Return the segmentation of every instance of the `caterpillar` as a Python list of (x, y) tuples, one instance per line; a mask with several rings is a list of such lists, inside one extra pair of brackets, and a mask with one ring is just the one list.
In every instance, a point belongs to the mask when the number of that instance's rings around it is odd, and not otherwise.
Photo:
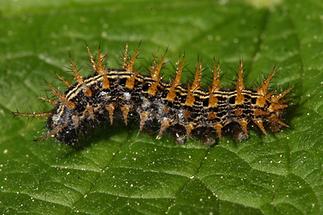
[(283, 116), (288, 105), (284, 100), (290, 89), (277, 94), (269, 91), (269, 85), (276, 72), (275, 67), (256, 90), (245, 88), (243, 78), (244, 68), (242, 59), (238, 67), (236, 85), (234, 89), (222, 89), (220, 83), (220, 67), (217, 63), (213, 68), (213, 77), (212, 82), (208, 90), (201, 89), (201, 80), (203, 67), (200, 62), (196, 63), (194, 81), (186, 88), (181, 85), (181, 78), (184, 66), (184, 58), (182, 57), (176, 62), (176, 71), (174, 79), (169, 83), (163, 82), (160, 73), (165, 63), (165, 56), (155, 59), (150, 69), (150, 76), (144, 76), (133, 67), (139, 54), (138, 48), (129, 56), (127, 44), (122, 59), (122, 69), (106, 68), (104, 63), (106, 56), (99, 50), (95, 58), (88, 47), (87, 49), (93, 74), (85, 78), (81, 74), (75, 63), (71, 61), (71, 69), (77, 82), (73, 84), (60, 78), (67, 85), (67, 89), (64, 93), (51, 86), (51, 90), (56, 99), (46, 99), (55, 107), (50, 111), (30, 114), (15, 112), (15, 115), (47, 116), (47, 131), (42, 137), (46, 139), (52, 137), (66, 144), (76, 144), (90, 129), (103, 124), (113, 125), (117, 119), (122, 119), (126, 126), (130, 121), (138, 124), (140, 131), (154, 129), (153, 125), (157, 125), (156, 138), (160, 139), (166, 131), (172, 134), (178, 143), (184, 143), (189, 137), (197, 137), (203, 139), (206, 144), (213, 144), (217, 138), (221, 138), (224, 134), (231, 133), (239, 140), (247, 139), (249, 127), (256, 127), (266, 136), (268, 128), (273, 132), (279, 131), (284, 127), (289, 127), (283, 120)]

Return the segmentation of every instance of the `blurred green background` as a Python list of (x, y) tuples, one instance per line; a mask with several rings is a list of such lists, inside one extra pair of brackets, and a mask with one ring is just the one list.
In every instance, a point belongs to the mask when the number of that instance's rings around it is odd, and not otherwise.
[[(323, 189), (322, 185), (323, 77), (323, 2), (319, 0), (202, 0), (123, 0), (119, 1), (87, 0), (0, 0), (0, 213), (6, 214), (234, 214), (322, 214)], [(167, 65), (162, 74), (168, 81), (174, 74), (173, 66), (179, 55), (185, 53), (187, 63), (182, 82), (187, 83), (192, 80), (194, 67), (197, 57), (201, 58), (206, 68), (211, 68), (213, 57), (222, 64), (222, 86), (227, 87), (233, 86), (239, 59), (244, 58), (246, 71), (246, 87), (255, 88), (269, 72), (274, 65), (278, 66), (279, 71), (272, 84), (273, 89), (284, 89), (293, 85), (292, 107), (287, 120), (291, 127), (278, 134), (263, 136), (252, 130), (248, 140), (239, 143), (229, 138), (222, 139), (213, 147), (203, 146), (199, 140), (191, 140), (185, 145), (176, 145), (173, 139), (167, 138), (158, 141), (150, 135), (139, 134), (137, 129), (113, 128), (106, 131), (106, 135), (93, 138), (90, 145), (79, 151), (52, 140), (33, 142), (34, 138), (44, 133), (44, 120), (13, 118), (10, 111), (40, 111), (49, 110), (49, 106), (37, 98), (48, 94), (47, 82), (64, 89), (56, 77), (56, 73), (68, 79), (73, 78), (68, 68), (70, 57), (74, 59), (82, 69), (82, 74), (90, 74), (85, 45), (95, 49), (101, 44), (102, 49), (108, 52), (108, 66), (120, 67), (120, 54), (127, 41), (131, 51), (141, 43), (141, 55), (135, 67), (144, 73), (150, 65), (153, 54), (161, 54), (168, 48)], [(211, 71), (206, 69), (203, 75), (203, 85), (208, 86), (211, 78)]]

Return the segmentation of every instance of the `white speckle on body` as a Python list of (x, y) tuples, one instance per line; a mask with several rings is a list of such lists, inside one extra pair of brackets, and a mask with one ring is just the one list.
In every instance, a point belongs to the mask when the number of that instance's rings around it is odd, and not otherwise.
[(141, 98), (143, 101), (141, 106), (144, 110), (145, 109), (149, 107), (150, 107), (151, 104), (149, 100), (146, 98), (142, 96)]
[(129, 92), (125, 92), (124, 95), (124, 99), (128, 101), (131, 99), (131, 96)]

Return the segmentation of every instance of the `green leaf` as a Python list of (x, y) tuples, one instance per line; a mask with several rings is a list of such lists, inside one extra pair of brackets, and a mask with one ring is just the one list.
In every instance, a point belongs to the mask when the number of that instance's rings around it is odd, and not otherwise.
[[(321, 0), (273, 0), (267, 1), (255, 0), (237, 1), (154, 0), (117, 1), (53, 0), (48, 1), (32, 0), (19, 1), (1, 0), (0, 5), (0, 207), (1, 213), (6, 214), (166, 214), (323, 214), (322, 146), (323, 138), (323, 71), (323, 5)], [(138, 134), (138, 128), (128, 129), (122, 126), (108, 129), (103, 134), (92, 138), (89, 145), (83, 149), (77, 150), (52, 140), (33, 142), (34, 138), (40, 136), (44, 129), (45, 121), (40, 119), (13, 118), (10, 111), (45, 111), (50, 109), (37, 98), (47, 94), (47, 82), (62, 87), (55, 74), (71, 79), (68, 64), (70, 55), (81, 66), (83, 74), (88, 74), (89, 68), (85, 46), (95, 49), (99, 44), (109, 55), (109, 66), (117, 68), (121, 50), (127, 41), (132, 50), (141, 43), (141, 57), (136, 66), (142, 72), (149, 67), (153, 54), (163, 52), (168, 48), (167, 58), (174, 63), (180, 54), (185, 53), (187, 65), (184, 82), (192, 79), (192, 72), (198, 55), (205, 65), (210, 65), (214, 57), (220, 61), (222, 66), (222, 83), (225, 88), (233, 85), (239, 60), (243, 58), (246, 64), (246, 85), (251, 88), (256, 87), (276, 64), (280, 70), (271, 87), (279, 90), (293, 86), (293, 96), (287, 118), (290, 128), (280, 133), (263, 136), (252, 130), (248, 140), (239, 143), (229, 138), (221, 139), (215, 147), (204, 146), (199, 140), (191, 140), (185, 145), (177, 145), (172, 138), (164, 138), (158, 142), (152, 135)], [(204, 86), (210, 84), (211, 72), (207, 69), (203, 75)], [(170, 64), (164, 72), (166, 79), (173, 76), (174, 70)]]

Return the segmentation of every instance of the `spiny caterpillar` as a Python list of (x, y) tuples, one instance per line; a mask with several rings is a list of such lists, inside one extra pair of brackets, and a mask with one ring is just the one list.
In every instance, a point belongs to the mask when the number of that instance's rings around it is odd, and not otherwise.
[[(158, 125), (156, 138), (160, 139), (167, 129), (176, 137), (177, 142), (184, 143), (188, 138), (193, 136), (203, 138), (207, 144), (215, 143), (214, 137), (222, 138), (223, 133), (232, 133), (237, 139), (241, 140), (248, 137), (248, 127), (256, 125), (263, 134), (267, 135), (266, 126), (275, 133), (283, 127), (289, 127), (282, 120), (283, 113), (288, 105), (282, 100), (291, 89), (275, 94), (269, 91), (269, 84), (275, 73), (275, 68), (256, 90), (245, 89), (243, 78), (243, 63), (240, 61), (235, 89), (222, 89), (220, 85), (220, 68), (216, 64), (213, 69), (214, 74), (212, 83), (207, 92), (202, 90), (200, 84), (203, 67), (199, 61), (196, 65), (194, 82), (187, 88), (181, 86), (181, 77), (184, 65), (184, 58), (180, 58), (177, 62), (176, 74), (174, 80), (170, 83), (163, 82), (160, 73), (165, 62), (163, 56), (153, 62), (150, 72), (150, 76), (141, 75), (134, 67), (139, 51), (135, 50), (131, 56), (128, 55), (128, 46), (126, 46), (123, 57), (123, 65), (121, 69), (106, 68), (104, 64), (105, 55), (99, 49), (96, 59), (88, 48), (89, 58), (94, 74), (86, 78), (82, 77), (75, 63), (70, 63), (76, 81), (73, 85), (62, 79), (68, 88), (64, 93), (51, 86), (52, 93), (57, 99), (48, 101), (55, 106), (50, 112), (29, 113), (33, 116), (48, 116), (47, 125), (48, 131), (44, 134), (43, 138), (53, 137), (67, 144), (76, 144), (82, 136), (88, 133), (88, 129), (108, 123), (112, 126), (116, 118), (122, 118), (126, 126), (130, 120), (138, 123), (140, 132), (145, 129), (153, 130), (153, 125)], [(28, 115), (28, 113), (16, 113), (16, 115)]]

